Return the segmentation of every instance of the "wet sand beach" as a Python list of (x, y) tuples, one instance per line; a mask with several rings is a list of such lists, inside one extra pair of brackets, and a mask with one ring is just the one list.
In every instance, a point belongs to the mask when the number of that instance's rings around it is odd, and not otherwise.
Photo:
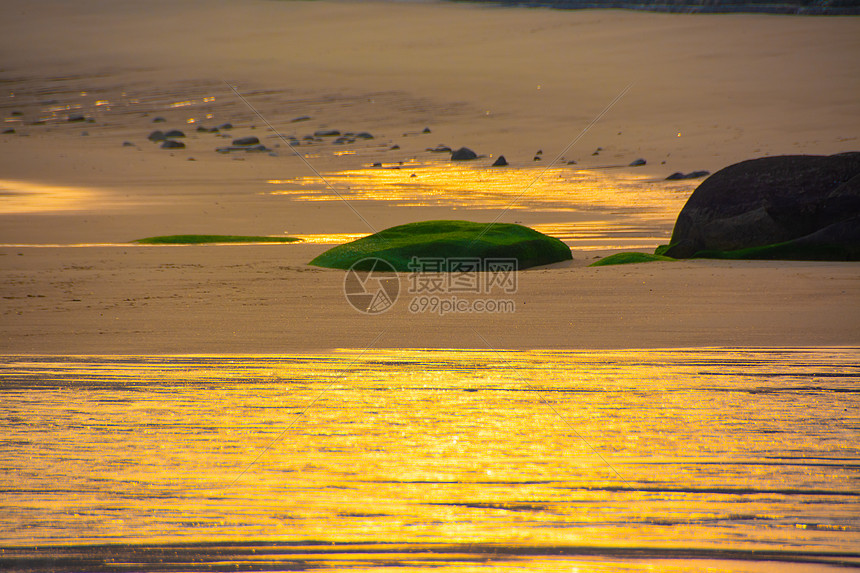
[[(783, 154), (830, 154), (860, 149), (860, 20), (853, 17), (662, 14), (613, 10), (558, 11), (459, 3), (247, 0), (123, 3), (100, 0), (9, 1), (0, 24), (0, 341), (5, 519), (0, 519), (0, 567), (34, 570), (111, 570), (124, 562), (148, 570), (261, 569), (422, 570), (442, 564), (452, 570), (632, 570), (809, 571), (858, 562), (855, 483), (858, 473), (855, 375), (860, 337), (860, 269), (852, 262), (694, 260), (589, 268), (603, 256), (627, 250), (650, 252), (669, 241), (676, 216), (702, 178), (666, 182), (672, 172), (715, 171), (741, 160)], [(411, 276), (399, 274), (399, 296), (387, 313), (362, 314), (346, 300), (344, 271), (309, 266), (307, 262), (334, 245), (395, 225), (433, 219), (518, 223), (557, 237), (570, 246), (574, 260), (517, 272), (508, 291), (455, 293), (466, 309), (491, 302), (495, 311), (466, 312), (433, 306), (410, 290)], [(135, 239), (176, 234), (291, 236), (302, 240), (291, 244), (147, 246)], [(455, 163), (441, 148), (471, 148), (479, 158)], [(242, 518), (211, 511), (214, 498)], [(490, 167), (503, 154), (509, 166)]]

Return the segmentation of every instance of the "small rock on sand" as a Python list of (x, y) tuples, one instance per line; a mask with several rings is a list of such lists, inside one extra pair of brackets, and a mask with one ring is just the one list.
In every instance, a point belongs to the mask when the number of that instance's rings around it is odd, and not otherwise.
[(465, 147), (462, 147), (452, 153), (451, 159), (455, 161), (473, 160), (477, 158), (477, 154), (470, 149)]
[(250, 136), (246, 137), (240, 138), (232, 140), (232, 145), (237, 146), (247, 146), (256, 145), (260, 143), (259, 139), (254, 136)]
[(296, 122), (310, 121), (311, 117), (306, 115), (302, 115), (304, 116), (299, 116), (292, 119), (291, 122), (295, 123)]
[(341, 136), (341, 132), (338, 130), (317, 130), (314, 134), (315, 137), (332, 137)]
[(629, 166), (631, 167), (642, 166), (647, 164), (647, 163), (646, 159), (638, 158), (630, 163)]
[(166, 139), (162, 142), (161, 147), (163, 149), (183, 149), (186, 147), (184, 143), (172, 140)]
[(167, 138), (176, 138), (185, 137), (185, 133), (179, 130), (171, 130), (169, 131), (164, 133), (164, 137)]
[(676, 172), (666, 177), (666, 180), (680, 180), (695, 179), (707, 176), (710, 174), (708, 171), (701, 170), (699, 171), (695, 171), (685, 174), (681, 172)]
[(165, 135), (162, 131), (158, 130), (152, 132), (148, 135), (148, 139), (153, 142), (162, 141), (165, 139)]
[(507, 166), (508, 164), (507, 160), (506, 159), (503, 155), (500, 155), (492, 165), (492, 167), (496, 167)]

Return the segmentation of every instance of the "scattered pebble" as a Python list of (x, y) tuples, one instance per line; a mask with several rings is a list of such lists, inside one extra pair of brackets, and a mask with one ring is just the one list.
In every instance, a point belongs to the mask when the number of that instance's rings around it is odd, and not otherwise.
[(232, 140), (232, 145), (237, 146), (247, 146), (259, 144), (260, 142), (258, 138), (254, 136), (248, 136), (250, 137), (245, 137)]
[(541, 161), (541, 157), (539, 155), (535, 155), (533, 158), (533, 161)]
[(167, 138), (172, 138), (185, 137), (185, 135), (182, 131), (178, 130), (171, 130), (165, 133), (164, 132), (164, 137)]
[(704, 170), (695, 171), (685, 174), (681, 172), (676, 172), (666, 177), (666, 180), (679, 180), (694, 179), (704, 177), (710, 174), (709, 172)]
[[(393, 145), (388, 149), (393, 150), (398, 150), (402, 148), (400, 146), (395, 144), (396, 145)], [(13, 132), (15, 131), (13, 130), (12, 130)]]
[(157, 117), (153, 118), (152, 123), (162, 123), (167, 121), (166, 118), (158, 116), (160, 117)]
[(298, 122), (309, 121), (312, 117), (305, 115), (301, 116), (299, 116), (291, 120), (292, 123)]
[(422, 131), (423, 134), (428, 134), (432, 133), (429, 127), (425, 127)]
[(158, 130), (151, 132), (148, 137), (149, 140), (154, 142), (161, 141), (165, 140), (165, 135), (162, 131)]
[(496, 167), (507, 166), (508, 164), (507, 160), (506, 159), (503, 155), (500, 155), (492, 165), (492, 167)]
[(314, 137), (333, 137), (340, 136), (341, 132), (338, 130), (319, 130), (314, 133)]
[(134, 147), (135, 145), (135, 144), (129, 141), (124, 141), (122, 144), (123, 147)]
[(453, 151), (450, 147), (443, 145), (439, 144), (441, 145), (438, 145), (434, 148), (427, 148), (426, 151), (437, 153), (449, 153)]
[(82, 115), (70, 115), (68, 118), (68, 122), (82, 122), (86, 121), (86, 118)]
[(160, 147), (163, 149), (183, 149), (186, 147), (184, 143), (168, 139), (165, 139), (162, 143)]
[(224, 123), (217, 126), (216, 129), (221, 131), (225, 130), (229, 130), (233, 129), (233, 127), (231, 123), (227, 122), (228, 123)]
[(647, 164), (646, 160), (642, 158), (638, 158), (629, 164), (630, 167), (642, 166)]
[(15, 129), (11, 128), (7, 129), (6, 129), (1, 133), (6, 134), (12, 134), (16, 133)]
[(466, 147), (462, 147), (452, 153), (451, 159), (455, 161), (472, 160), (477, 158), (477, 154), (473, 151)]
[(374, 167), (382, 167), (382, 163), (380, 162), (376, 162), (371, 165)]
[(368, 132), (361, 132), (355, 135), (356, 138), (369, 140), (370, 139), (374, 139), (374, 136)]

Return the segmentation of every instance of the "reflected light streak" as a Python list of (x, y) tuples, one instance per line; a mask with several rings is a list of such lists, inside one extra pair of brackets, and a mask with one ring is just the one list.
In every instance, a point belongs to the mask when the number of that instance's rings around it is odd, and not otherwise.
[[(417, 163), (387, 168), (366, 168), (325, 174), (325, 178), (351, 200), (376, 200), (391, 201), (400, 206), (445, 206), (470, 209), (504, 208), (535, 180), (536, 168), (512, 168), (495, 169), (450, 163)], [(694, 187), (690, 184), (676, 185), (628, 174), (613, 174), (560, 167), (548, 170), (512, 208), (523, 210), (569, 210), (582, 211), (609, 209), (674, 219)], [(288, 196), (301, 201), (331, 201), (339, 199), (326, 190), (314, 176), (283, 180), (269, 180), (270, 184), (280, 186), (271, 194)]]
[(93, 207), (98, 195), (96, 191), (84, 188), (48, 185), (20, 181), (0, 180), (0, 214), (31, 213), (73, 210), (83, 210)]

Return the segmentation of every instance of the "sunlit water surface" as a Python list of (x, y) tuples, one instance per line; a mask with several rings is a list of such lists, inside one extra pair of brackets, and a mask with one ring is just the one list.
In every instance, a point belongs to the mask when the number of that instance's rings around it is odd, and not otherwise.
[[(0, 564), (58, 569), (61, 557), (88, 570), (110, 569), (105, 563), (129, 562), (132, 569), (204, 569), (215, 562), (266, 569), (336, 568), (354, 570), (534, 570), (627, 571), (647, 563), (651, 571), (695, 571), (707, 560), (719, 571), (782, 570), (805, 563), (860, 563), (860, 433), (857, 349), (777, 350), (694, 350), (601, 352), (567, 351), (342, 351), (326, 355), (127, 357), (0, 356), (0, 541)], [(66, 546), (61, 549), (24, 549), (31, 545)], [(770, 570), (763, 558), (783, 562)]]

